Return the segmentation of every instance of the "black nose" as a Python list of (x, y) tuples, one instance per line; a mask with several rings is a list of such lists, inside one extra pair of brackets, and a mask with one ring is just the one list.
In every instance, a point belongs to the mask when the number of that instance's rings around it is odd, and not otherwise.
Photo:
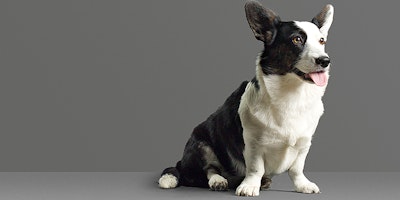
[(321, 67), (326, 68), (330, 63), (330, 58), (326, 56), (322, 56), (320, 57), (315, 59), (315, 63), (319, 65), (321, 65)]

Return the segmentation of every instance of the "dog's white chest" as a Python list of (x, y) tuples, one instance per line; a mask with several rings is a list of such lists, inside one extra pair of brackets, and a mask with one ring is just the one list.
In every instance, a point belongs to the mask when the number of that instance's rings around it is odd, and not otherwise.
[(310, 147), (311, 143), (311, 138), (299, 138), (293, 145), (284, 142), (280, 143), (278, 142), (267, 145), (261, 145), (260, 147), (263, 151), (263, 157), (265, 170), (265, 174), (270, 175), (279, 174), (286, 171), (291, 167), (298, 156), (299, 152)]
[(319, 115), (314, 111), (307, 111), (309, 112), (304, 112), (300, 115), (293, 113), (273, 119), (274, 116), (268, 115), (265, 119), (261, 119), (260, 122), (264, 124), (264, 128), (261, 135), (259, 135), (260, 139), (256, 144), (263, 154), (264, 159), (265, 173), (268, 174), (279, 174), (289, 169), (297, 157), (299, 152), (309, 148), (311, 145), (311, 139), (317, 125), (320, 114)]
[(263, 79), (269, 86), (269, 90), (267, 95), (260, 95), (260, 91), (256, 91), (253, 86), (249, 85), (245, 93), (240, 106), (239, 111), (244, 131), (244, 140), (248, 142), (262, 154), (265, 170), (265, 174), (270, 175), (282, 173), (290, 168), (293, 164), (301, 151), (307, 151), (311, 145), (311, 140), (317, 126), (319, 119), (323, 112), (323, 105), (321, 100), (324, 90), (319, 88), (313, 87), (313, 85), (303, 85), (291, 92), (292, 88), (285, 88), (275, 84), (280, 82), (273, 77), (269, 80)]

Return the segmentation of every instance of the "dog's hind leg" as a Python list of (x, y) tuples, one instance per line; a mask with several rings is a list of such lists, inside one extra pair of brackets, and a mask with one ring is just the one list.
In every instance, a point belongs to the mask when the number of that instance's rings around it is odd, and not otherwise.
[(203, 157), (205, 162), (205, 166), (204, 169), (207, 175), (208, 183), (210, 189), (216, 191), (221, 191), (228, 190), (228, 180), (222, 176), (222, 171), (223, 169), (215, 154), (209, 146), (205, 145), (201, 147), (203, 151)]

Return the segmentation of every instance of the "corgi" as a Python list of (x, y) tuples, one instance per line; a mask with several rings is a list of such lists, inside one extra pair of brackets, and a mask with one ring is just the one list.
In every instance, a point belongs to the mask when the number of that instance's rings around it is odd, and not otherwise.
[[(218, 191), (236, 187), (236, 195), (243, 196), (258, 196), (260, 189), (268, 188), (274, 175), (287, 172), (294, 184), (295, 191), (302, 193), (320, 193), (319, 187), (305, 176), (303, 172), (305, 161), (311, 145), (312, 138), (324, 109), (322, 99), (328, 83), (330, 66), (330, 58), (325, 51), (328, 33), (332, 23), (334, 10), (333, 5), (327, 5), (310, 21), (282, 21), (274, 11), (264, 7), (258, 1), (247, 1), (245, 5), (245, 11), (248, 23), (256, 39), (264, 43), (264, 50), (257, 56), (255, 77), (250, 81), (245, 81), (229, 96), (221, 107), (195, 128), (185, 147), (182, 159), (174, 167), (170, 167), (164, 170), (158, 182), (160, 188), (174, 188), (178, 186), (206, 187)], [(241, 184), (235, 184), (232, 177), (240, 177)]]

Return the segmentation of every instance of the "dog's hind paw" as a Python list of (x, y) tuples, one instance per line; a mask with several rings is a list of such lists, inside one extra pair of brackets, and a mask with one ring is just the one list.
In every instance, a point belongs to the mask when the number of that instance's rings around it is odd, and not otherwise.
[(168, 189), (177, 187), (178, 183), (178, 178), (171, 174), (165, 174), (163, 175), (162, 175), (158, 182), (159, 183), (159, 187), (164, 189)]
[(269, 177), (263, 177), (261, 181), (261, 189), (265, 190), (269, 188), (270, 188), (272, 181)]
[(221, 191), (228, 190), (228, 180), (223, 177), (217, 174), (215, 174), (210, 178), (208, 183), (211, 190), (217, 191)]

